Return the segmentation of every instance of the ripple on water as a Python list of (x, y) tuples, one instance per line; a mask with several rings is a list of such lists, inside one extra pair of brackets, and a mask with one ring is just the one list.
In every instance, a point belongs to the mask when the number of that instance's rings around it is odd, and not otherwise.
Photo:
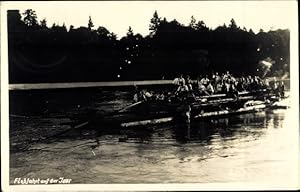
[[(244, 115), (208, 122), (200, 122), (192, 123), (190, 128), (165, 125), (150, 126), (141, 129), (109, 131), (105, 133), (98, 130), (100, 129), (68, 132), (64, 135), (48, 142), (32, 142), (27, 150), (10, 153), (10, 179), (17, 177), (53, 177), (64, 176), (73, 179), (73, 183), (155, 183), (232, 182), (255, 181), (286, 181), (287, 176), (292, 172), (291, 165), (292, 154), (296, 150), (295, 145), (294, 131), (288, 122), (287, 111), (283, 110)], [(15, 132), (11, 133), (13, 137), (24, 134), (40, 136), (42, 132), (38, 133), (34, 127), (36, 118), (26, 118), (14, 119)], [(43, 127), (38, 130), (45, 130), (52, 127), (54, 121), (48, 118), (40, 117), (39, 123), (43, 122)], [(124, 101), (118, 100), (107, 102), (110, 105), (117, 106)], [(22, 130), (24, 124), (32, 130)], [(103, 101), (99, 101), (97, 105), (101, 106)], [(13, 142), (21, 139), (12, 138)]]

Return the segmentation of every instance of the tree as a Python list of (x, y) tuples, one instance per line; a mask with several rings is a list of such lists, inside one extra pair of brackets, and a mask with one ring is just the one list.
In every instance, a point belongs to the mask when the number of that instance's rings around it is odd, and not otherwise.
[(74, 26), (72, 25), (70, 25), (69, 31), (73, 30), (74, 28)]
[(233, 30), (239, 29), (238, 28), (238, 27), (234, 19), (232, 18), (230, 22), (229, 27), (230, 28)]
[(100, 36), (100, 38), (112, 40), (116, 40), (117, 37), (116, 34), (115, 34), (112, 32), (111, 32), (107, 29), (105, 27), (99, 26), (97, 30), (96, 29), (96, 33)]
[(8, 29), (9, 33), (13, 31), (11, 30), (23, 31), (26, 26), (22, 20), (21, 14), (20, 14), (19, 10), (8, 10), (7, 13), (8, 25)]
[(162, 21), (161, 19), (161, 23), (167, 23), (166, 17), (164, 17)]
[(207, 28), (205, 23), (203, 22), (205, 21), (200, 20), (202, 21), (198, 21), (195, 27), (197, 31), (198, 30), (208, 30), (208, 28)]
[(47, 22), (45, 18), (44, 19), (40, 21), (40, 26), (43, 28), (47, 28)]
[(249, 32), (251, 34), (255, 34), (251, 28), (250, 27)]
[(54, 22), (51, 28), (52, 29), (56, 28), (57, 26), (56, 22), (55, 24)]
[(152, 18), (151, 18), (150, 22), (149, 29), (151, 32), (150, 31), (150, 36), (153, 36), (156, 32), (161, 22), (161, 19), (158, 15), (157, 11), (155, 11)]
[(174, 19), (169, 23), (176, 26), (181, 26), (181, 24), (175, 19)]
[(130, 37), (134, 35), (133, 32), (133, 31), (131, 27), (130, 25), (127, 33), (127, 37)]
[(37, 16), (34, 10), (30, 9), (28, 9), (23, 13), (24, 17), (23, 20), (26, 25), (29, 26), (34, 26), (38, 25)]
[(89, 16), (88, 27), (89, 31), (90, 30), (94, 27), (94, 25), (92, 21), (91, 16)]
[[(17, 10), (9, 10), (7, 13), (9, 37), (9, 52), (10, 82), (15, 83), (46, 82), (89, 81), (101, 81), (112, 80), (116, 78), (124, 80), (153, 79), (161, 78), (163, 74), (167, 78), (173, 78), (178, 72), (189, 74), (193, 77), (212, 71), (224, 72), (228, 70), (235, 74), (257, 74), (257, 68), (258, 62), (269, 57), (275, 61), (268, 75), (284, 75), (290, 71), (289, 65), (290, 61), (290, 32), (286, 30), (271, 31), (255, 34), (252, 29), (239, 27), (232, 18), (226, 25), (222, 24), (215, 29), (208, 28), (204, 22), (196, 19), (192, 15), (188, 24), (184, 25), (175, 20), (159, 17), (155, 10), (149, 26), (150, 35), (144, 37), (128, 26), (123, 37), (117, 39), (116, 35), (104, 27), (95, 27), (90, 16), (88, 20), (88, 26), (76, 29), (71, 25), (68, 33), (64, 24), (61, 26), (57, 24), (47, 23), (46, 19), (36, 21), (35, 11), (27, 10), (24, 16)], [(60, 63), (58, 68), (53, 68), (51, 63)], [(32, 65), (33, 61), (37, 65)], [(81, 67), (84, 62), (85, 67)]]
[(193, 28), (191, 29), (196, 29), (197, 25), (196, 24), (196, 19), (192, 16), (191, 15), (191, 20), (189, 24), (189, 27)]
[(111, 32), (108, 34), (109, 39), (112, 40), (116, 40), (117, 39), (117, 35), (115, 33)]
[(65, 23), (63, 23), (62, 28), (64, 31), (67, 31), (67, 27), (66, 27)]
[(110, 32), (104, 27), (101, 26), (100, 25), (96, 31), (98, 35), (103, 37), (107, 37)]

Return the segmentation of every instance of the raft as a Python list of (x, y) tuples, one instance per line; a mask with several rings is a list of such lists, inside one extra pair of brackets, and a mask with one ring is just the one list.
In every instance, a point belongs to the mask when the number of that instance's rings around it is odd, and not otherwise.
[[(163, 100), (157, 100), (139, 101), (113, 113), (105, 114), (96, 112), (87, 114), (80, 121), (77, 117), (77, 125), (87, 122), (86, 124), (93, 125), (97, 125), (97, 127), (121, 127), (125, 128), (129, 127), (150, 125), (157, 124), (166, 123), (188, 122), (201, 119), (214, 118), (220, 118), (224, 116), (236, 115), (244, 113), (251, 113), (268, 109), (282, 108), (285, 106), (277, 104), (281, 100), (285, 98), (275, 95), (267, 90), (260, 90), (253, 92), (244, 92), (238, 93), (238, 96), (232, 97), (225, 94), (197, 97), (192, 99), (192, 100), (178, 101), (171, 98)], [(185, 110), (190, 107), (190, 111)]]

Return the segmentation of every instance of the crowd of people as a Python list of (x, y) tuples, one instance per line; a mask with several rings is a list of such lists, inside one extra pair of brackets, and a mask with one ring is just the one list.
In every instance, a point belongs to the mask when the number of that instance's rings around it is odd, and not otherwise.
[(262, 89), (270, 89), (284, 97), (284, 85), (283, 81), (272, 82), (271, 86), (268, 80), (263, 80), (258, 76), (248, 76), (234, 77), (228, 70), (226, 73), (220, 74), (218, 72), (214, 73), (209, 77), (208, 75), (202, 76), (198, 76), (196, 81), (191, 80), (190, 76), (187, 75), (185, 78), (181, 75), (174, 79), (173, 83), (177, 88), (175, 94), (179, 95), (183, 94), (192, 93), (199, 96), (207, 95), (220, 94), (224, 93), (227, 94), (236, 94), (243, 91), (254, 91)]
[(185, 76), (181, 75), (173, 80), (173, 84), (175, 87), (172, 93), (168, 92), (167, 93), (162, 91), (158, 93), (149, 92), (145, 90), (138, 91), (137, 88), (134, 95), (134, 101), (144, 100), (145, 101), (154, 99), (155, 100), (164, 100), (170, 96), (174, 96), (180, 99), (184, 98), (195, 98), (195, 96), (208, 96), (216, 94), (226, 94), (233, 97), (238, 97), (238, 92), (248, 91), (251, 92), (264, 89), (269, 90), (277, 95), (281, 97), (284, 96), (285, 86), (283, 81), (274, 81), (270, 82), (266, 79), (262, 79), (258, 76), (253, 76), (249, 75), (247, 76), (235, 77), (228, 71), (225, 73), (220, 74), (216, 72), (211, 75), (198, 76), (196, 80), (192, 80), (189, 75)]

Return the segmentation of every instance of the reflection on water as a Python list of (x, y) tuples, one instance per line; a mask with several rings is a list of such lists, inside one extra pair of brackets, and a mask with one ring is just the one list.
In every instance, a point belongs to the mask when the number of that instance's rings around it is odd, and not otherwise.
[(76, 130), (72, 129), (62, 134), (29, 143), (27, 148), (15, 150), (20, 145), (20, 134), (27, 135), (26, 130), (20, 130), (20, 127), (35, 128), (36, 135), (30, 133), (32, 137), (39, 137), (45, 131), (54, 126), (52, 130), (65, 129), (61, 124), (62, 118), (11, 117), (11, 126), (15, 126), (11, 131), (10, 180), (12, 184), (15, 177), (48, 178), (56, 178), (60, 177), (71, 178), (73, 183), (99, 184), (104, 183), (174, 183), (237, 182), (294, 182), (295, 170), (294, 153), (298, 143), (295, 139), (296, 127), (290, 126), (289, 109), (261, 112), (205, 121), (194, 122), (189, 125), (156, 125), (123, 129), (114, 129), (97, 125), (92, 126), (88, 129)]
[(258, 180), (257, 175), (271, 179), (282, 175), (274, 174), (288, 171), (283, 169), (287, 165), (285, 148), (279, 135), (288, 129), (284, 124), (285, 111), (274, 113), (263, 113), (250, 114), (207, 122), (194, 122), (190, 126), (182, 125), (164, 125), (142, 128), (142, 127), (124, 130), (112, 131), (107, 130), (103, 133), (94, 129), (80, 131), (76, 130), (68, 132), (52, 141), (34, 143), (28, 151), (11, 153), (11, 179), (15, 177), (55, 177), (64, 176), (73, 179), (73, 183), (126, 183), (197, 182), (221, 182)]

